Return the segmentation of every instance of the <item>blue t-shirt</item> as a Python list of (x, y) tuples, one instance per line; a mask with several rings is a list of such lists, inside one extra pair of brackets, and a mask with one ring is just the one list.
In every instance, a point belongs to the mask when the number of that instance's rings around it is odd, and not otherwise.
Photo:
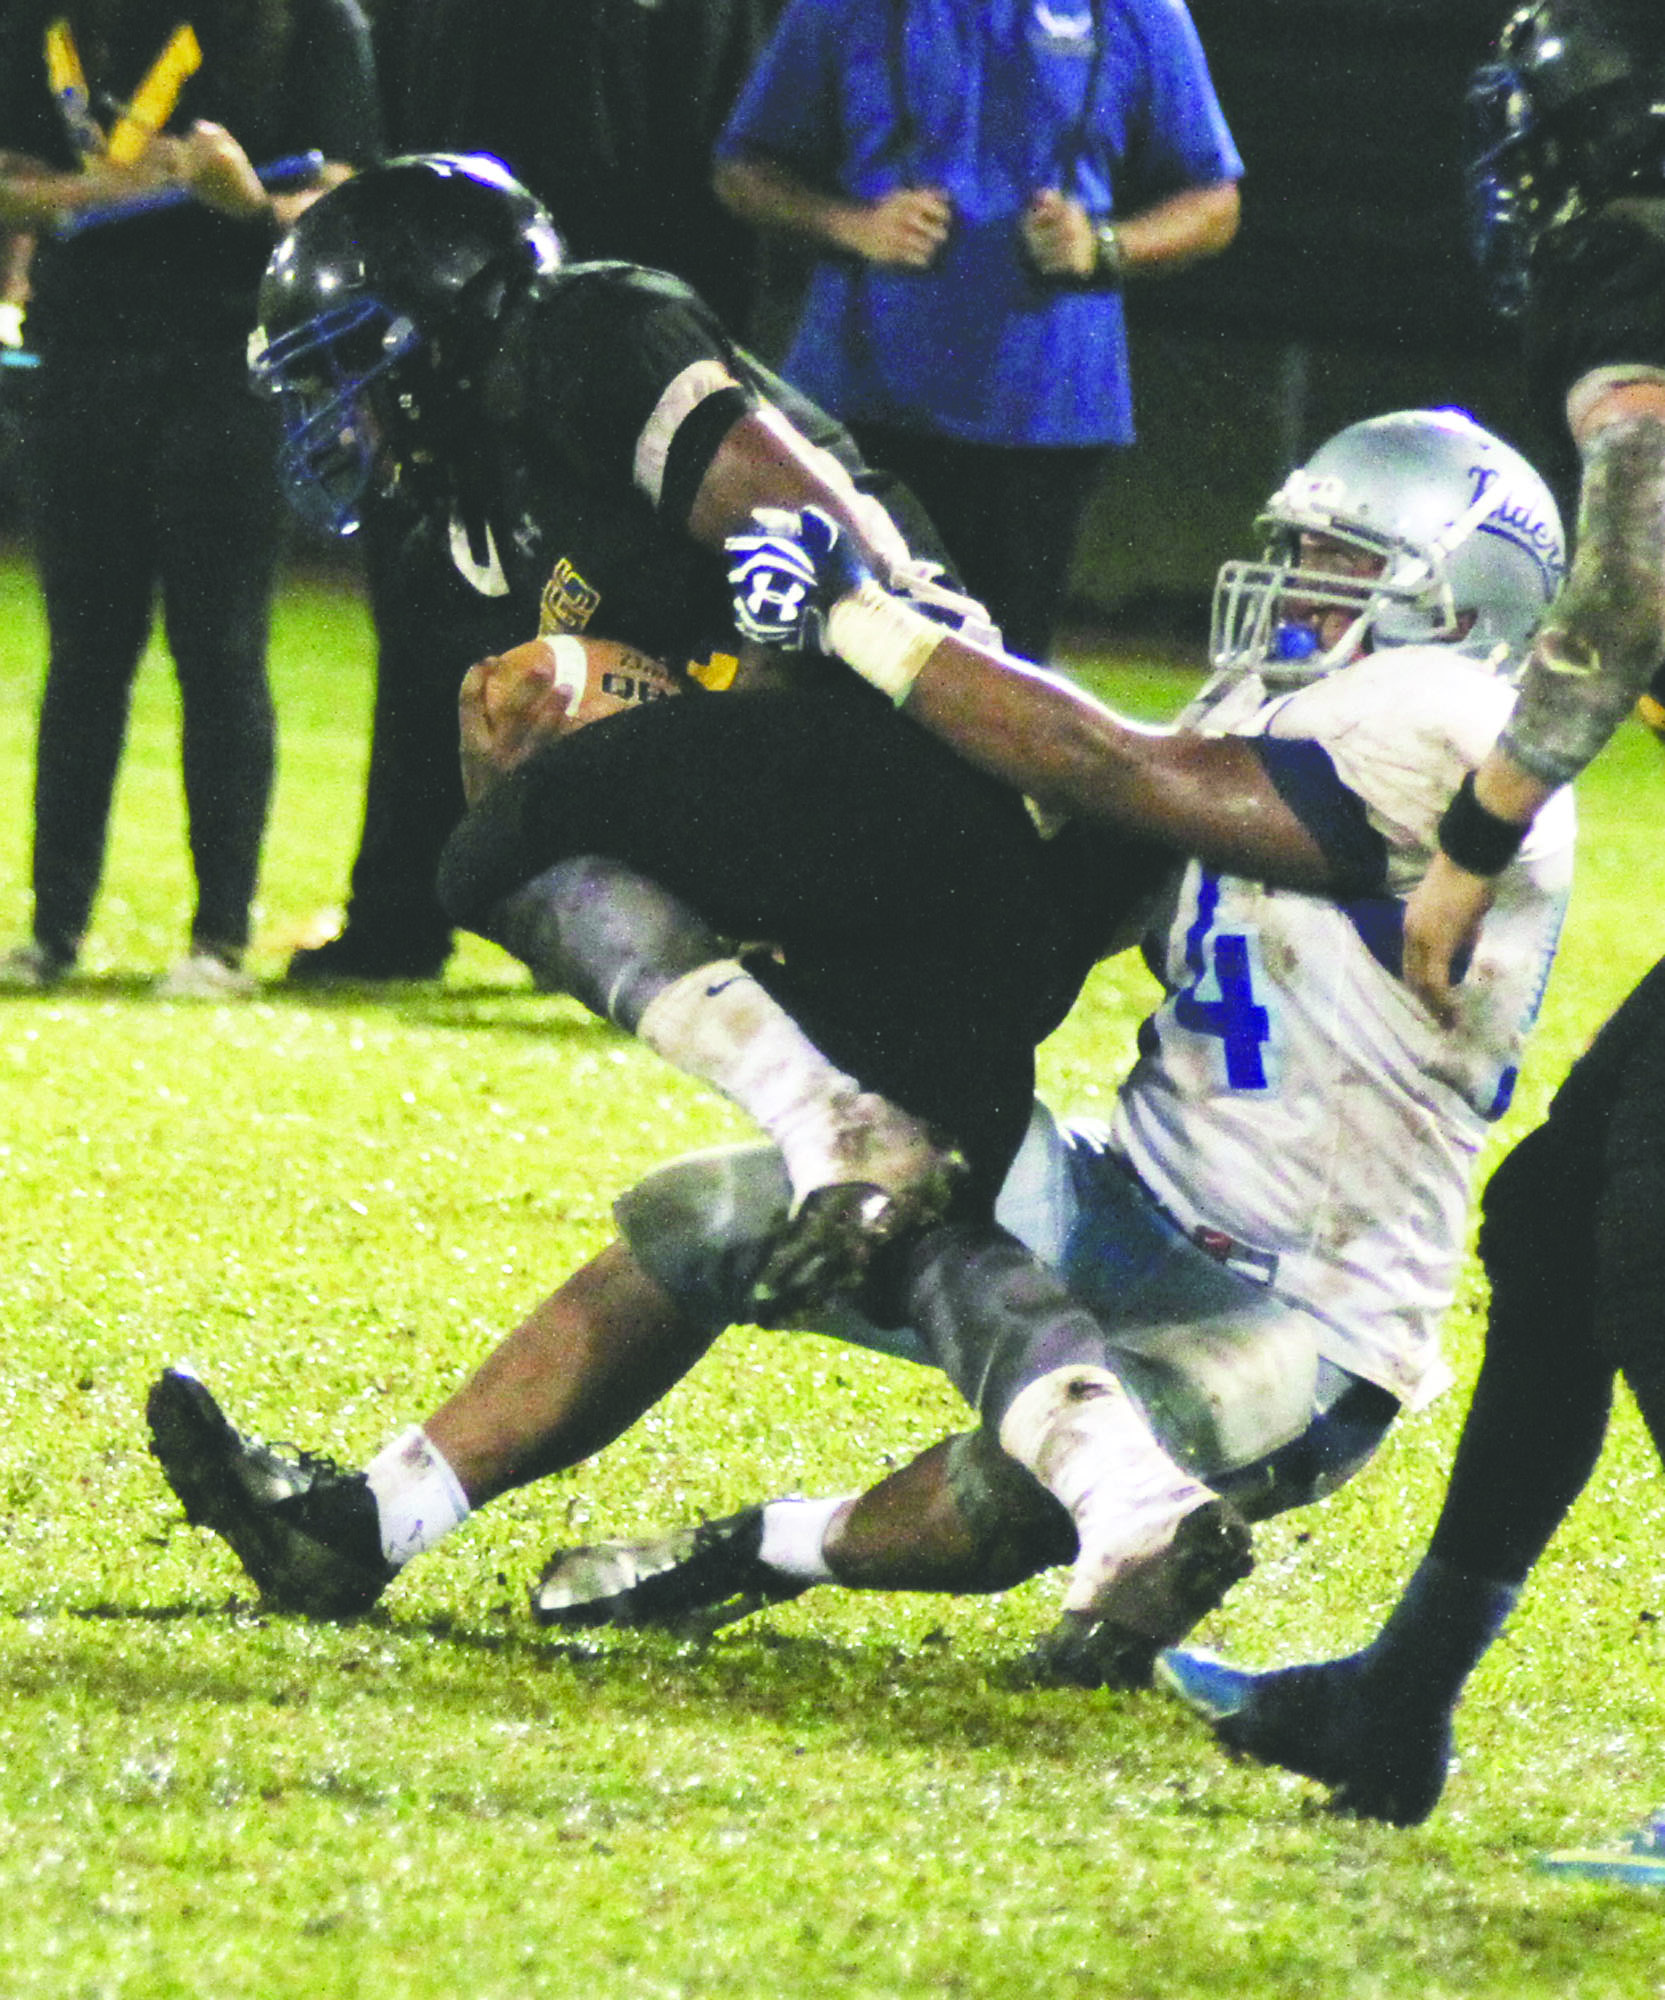
[(782, 372), (840, 418), (901, 423), (986, 443), (1047, 445), (1127, 443), (1133, 436), (1124, 315), (1119, 294), (1042, 281), (1023, 257), (1018, 221), (1036, 190), (1057, 186), (1097, 217), (1132, 213), (1183, 189), (1236, 179), (1243, 170), (1182, 0), (843, 0), (790, 0), (718, 146), (718, 156), (774, 160), (812, 185), (868, 201), (905, 186), (941, 186), (955, 208), (949, 240), (929, 271), (884, 269), (830, 254), (815, 265), (797, 338)]

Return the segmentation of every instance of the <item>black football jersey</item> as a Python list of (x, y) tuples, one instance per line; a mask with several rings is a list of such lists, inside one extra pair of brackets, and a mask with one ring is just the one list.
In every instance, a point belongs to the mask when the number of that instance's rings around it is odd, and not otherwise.
[(713, 689), (727, 683), (738, 646), (723, 555), (691, 540), (685, 522), (699, 478), (730, 424), (761, 397), (779, 405), (798, 428), (873, 489), (848, 433), (733, 342), (695, 292), (670, 275), (623, 263), (572, 266), (512, 313), (482, 391), (488, 421), (479, 474), (497, 556), (527, 631), (584, 633), (625, 641)]

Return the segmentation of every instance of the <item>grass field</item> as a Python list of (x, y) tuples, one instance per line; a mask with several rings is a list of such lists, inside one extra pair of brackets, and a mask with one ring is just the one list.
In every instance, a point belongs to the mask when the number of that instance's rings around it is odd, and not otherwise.
[[(636, 1433), (576, 1472), (493, 1509), (400, 1582), (374, 1617), (338, 1630), (262, 1616), (221, 1546), (183, 1526), (143, 1447), (142, 1396), (162, 1363), (190, 1356), (248, 1425), (358, 1459), (444, 1394), (531, 1301), (607, 1237), (609, 1197), (656, 1158), (736, 1129), (724, 1111), (480, 945), (461, 949), (443, 988), (192, 1010), (151, 1001), (145, 981), (179, 951), (187, 907), (172, 682), (158, 659), (143, 677), (87, 978), (57, 996), (0, 1003), (0, 1326), (0, 2000), (439, 2000), (1091, 1995), (1113, 2000), (1224, 2000), (1224, 1996), (1638, 1996), (1665, 1993), (1665, 1901), (1534, 1873), (1537, 1851), (1618, 1832), (1665, 1796), (1658, 1690), (1665, 1595), (1665, 1490), (1627, 1408), (1598, 1474), (1464, 1708), (1460, 1767), (1434, 1820), (1409, 1834), (1332, 1820), (1301, 1781), (1230, 1765), (1161, 1697), (1009, 1692), (999, 1668), (1053, 1612), (1056, 1578), (993, 1601), (810, 1596), (697, 1649), (648, 1635), (547, 1644), (525, 1618), (523, 1589), (552, 1542), (716, 1512), (771, 1491), (848, 1489), (961, 1420), (935, 1378), (807, 1338), (735, 1332)], [(1328, 1650), (1366, 1635), (1430, 1527), (1478, 1348), (1473, 1280), (1449, 1328), (1460, 1389), (1403, 1429), (1352, 1490), (1262, 1533), (1260, 1568), (1206, 1629), (1209, 1642), (1257, 1663)], [(286, 598), (275, 643), (283, 754), (255, 966), (271, 975), (343, 883), (357, 828), (368, 696), (366, 627), (351, 596), (313, 585)], [(1529, 1120), (1593, 1026), (1660, 949), (1657, 751), (1627, 734), (1585, 781), (1585, 870), (1535, 1058), (1500, 1140)], [(0, 570), (0, 925), (25, 922), (32, 719), (42, 642), (33, 596)], [(1109, 968), (1043, 1058), (1048, 1095), (1072, 1108), (1109, 1094), (1145, 998), (1140, 974)], [(1153, 671), (1112, 681), (1159, 707), (1174, 681)]]

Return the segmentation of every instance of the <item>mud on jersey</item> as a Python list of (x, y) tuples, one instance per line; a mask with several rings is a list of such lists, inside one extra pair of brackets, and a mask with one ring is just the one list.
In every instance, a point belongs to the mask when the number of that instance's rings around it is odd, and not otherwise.
[(1154, 1196), (1195, 1238), (1313, 1313), (1328, 1331), (1325, 1356), (1409, 1401), (1437, 1358), (1437, 1322), (1450, 1302), (1466, 1235), (1472, 1168), (1487, 1125), (1507, 1107), (1524, 1038), (1539, 1008), (1570, 885), (1574, 823), (1570, 795), (1552, 800), (1508, 871), (1461, 989), (1456, 1027), (1441, 1029), (1398, 977), (1404, 900), (1433, 855), (1438, 819), (1461, 777), (1491, 746), (1515, 696), (1512, 689), (1460, 655), (1437, 646), (1380, 651), (1292, 693), (1270, 698), (1258, 681), (1236, 681), (1189, 721), (1209, 731), (1317, 741), (1386, 844), (1382, 893), (1345, 900), (1265, 886), (1189, 865), (1171, 919), (1146, 945), (1167, 996), (1142, 1029), (1140, 1058), (1119, 1096), (1112, 1141)]

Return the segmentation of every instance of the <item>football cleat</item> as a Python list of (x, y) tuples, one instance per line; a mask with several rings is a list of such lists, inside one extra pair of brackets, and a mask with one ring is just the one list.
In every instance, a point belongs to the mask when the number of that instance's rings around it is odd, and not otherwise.
[(291, 956), (282, 977), (292, 986), (322, 986), (434, 980), (442, 977), (450, 946), (443, 940), (388, 934), (350, 925), (345, 930), (320, 944), (299, 948)]
[(1614, 1848), (1560, 1850), (1541, 1857), (1537, 1865), (1541, 1873), (1615, 1882), (1634, 1886), (1665, 1887), (1665, 1813), (1659, 1813), (1626, 1841)]
[(943, 1220), (968, 1169), (959, 1151), (938, 1141), (924, 1126), (877, 1095), (861, 1092), (835, 1103), (833, 1133), (819, 1167), (820, 1181), (805, 1192), (767, 1252), (747, 1301), (758, 1325), (784, 1326), (825, 1300), (860, 1289), (880, 1251)]
[(1127, 1689), (1150, 1686), (1156, 1659), (1220, 1604), (1229, 1589), (1253, 1570), (1252, 1533), (1229, 1503), (1215, 1498), (1181, 1518), (1170, 1542), (1152, 1555), (1126, 1563), (1101, 1591), (1092, 1610), (1067, 1610), (1020, 1664), (1019, 1676), (1026, 1684)]
[(1154, 1680), (1212, 1726), (1239, 1713), (1248, 1702), (1261, 1676), (1239, 1668), (1208, 1654), (1175, 1648), (1160, 1653), (1155, 1664)]
[(191, 1524), (208, 1528), (229, 1545), (270, 1606), (322, 1619), (348, 1618), (370, 1609), (397, 1572), (383, 1557), (377, 1506), (363, 1473), (343, 1470), (327, 1459), (301, 1450), (287, 1457), (269, 1445), (241, 1436), (225, 1417), (211, 1394), (191, 1370), (176, 1366), (165, 1371), (150, 1388), (147, 1405), (152, 1451)]
[(1402, 1826), (1418, 1824), (1430, 1814), (1442, 1793), (1453, 1750), (1451, 1710), (1384, 1698), (1371, 1681), (1364, 1655), (1260, 1673), (1247, 1672), (1198, 1654), (1168, 1650), (1157, 1661), (1156, 1679), (1207, 1721), (1226, 1750), (1296, 1772), (1330, 1787), (1332, 1810)]
[(763, 1528), (763, 1508), (755, 1505), (735, 1515), (703, 1522), (648, 1541), (603, 1543), (554, 1552), (530, 1594), (532, 1615), (539, 1625), (564, 1628), (657, 1626), (694, 1633), (710, 1633), (770, 1604), (790, 1601), (808, 1586), (769, 1567), (759, 1559)]

